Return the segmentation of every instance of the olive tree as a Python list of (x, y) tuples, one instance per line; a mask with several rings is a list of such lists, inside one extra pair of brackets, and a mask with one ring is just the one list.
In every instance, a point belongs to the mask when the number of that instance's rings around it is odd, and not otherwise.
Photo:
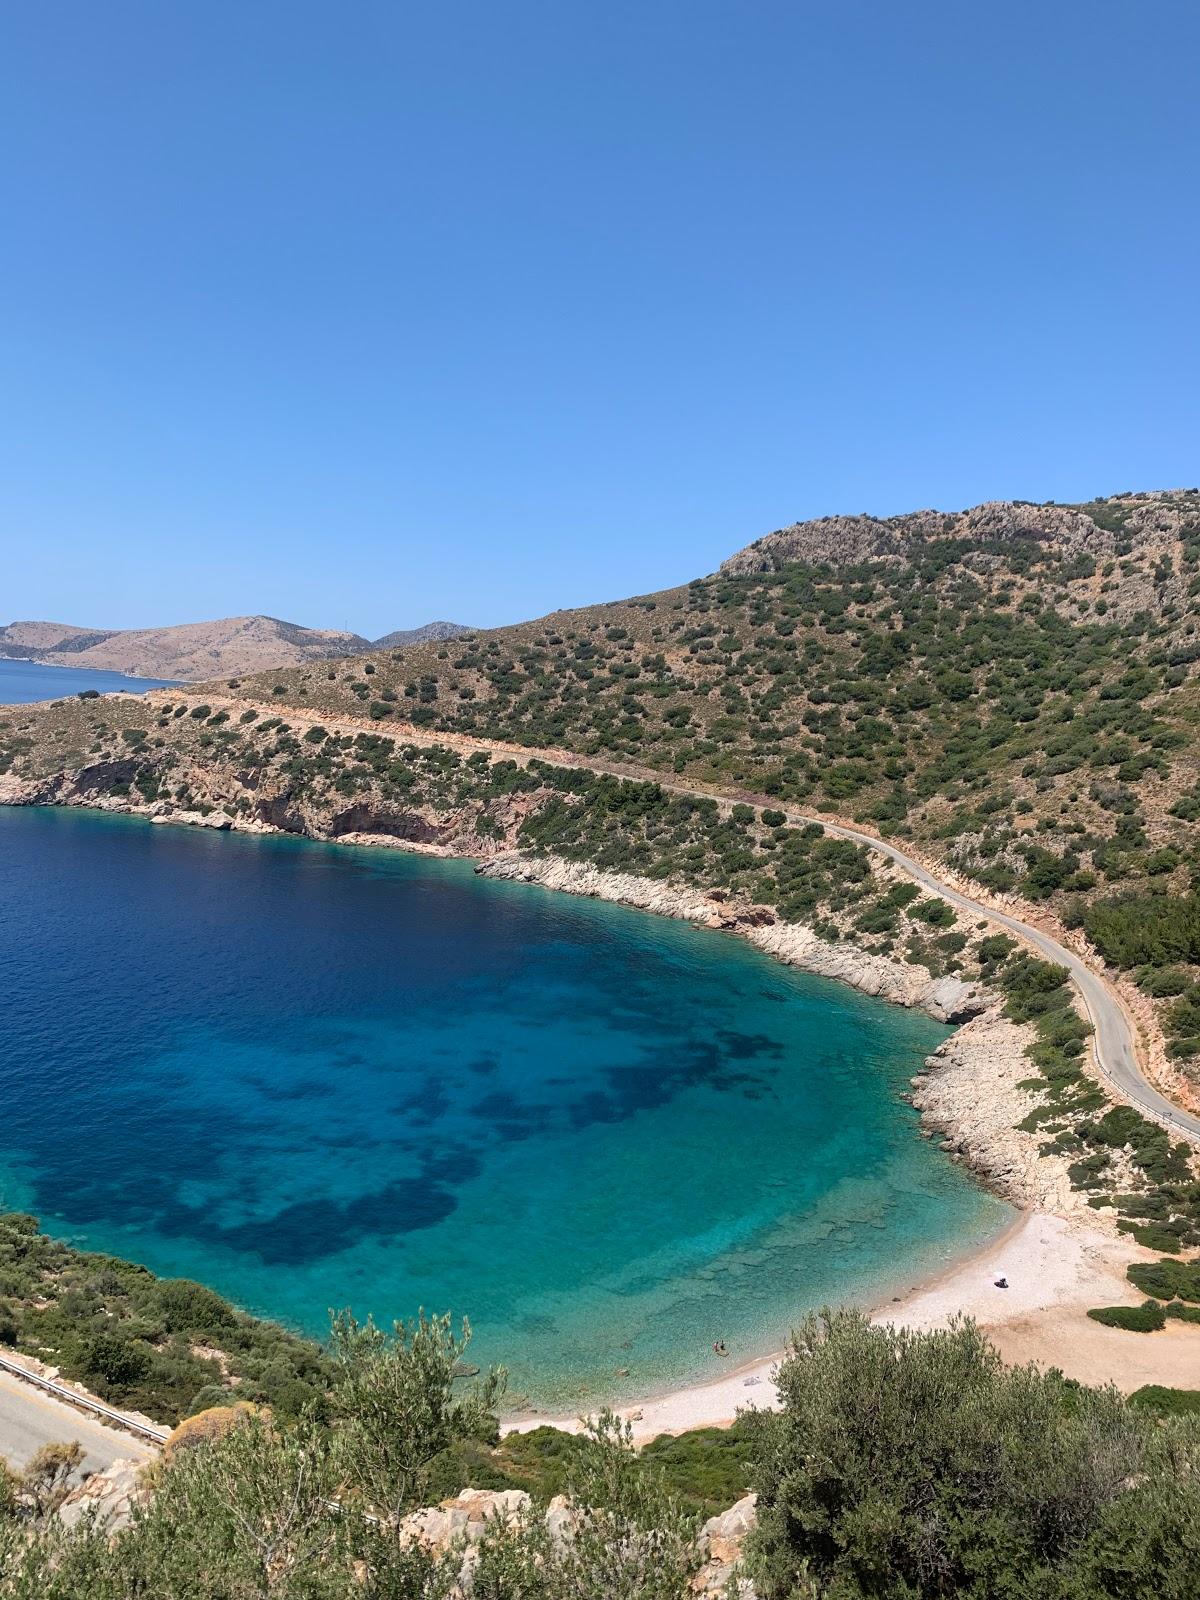
[[(1196, 1536), (1185, 1539), (1176, 1530), (1200, 1527), (1200, 1432), (1191, 1418), (1149, 1421), (1112, 1389), (1088, 1389), (1032, 1367), (1007, 1367), (971, 1322), (962, 1321), (931, 1335), (872, 1325), (858, 1312), (842, 1311), (810, 1318), (796, 1334), (777, 1376), (783, 1411), (757, 1417), (759, 1522), (750, 1544), (750, 1563), (763, 1600), (792, 1600), (813, 1590), (847, 1600), (860, 1596), (959, 1597), (963, 1600), (1041, 1600), (1158, 1593), (1165, 1597), (1194, 1592)], [(1121, 1584), (1099, 1575), (1125, 1573)]]
[(492, 1525), (481, 1542), (472, 1581), (472, 1600), (684, 1600), (699, 1562), (695, 1541), (696, 1520), (669, 1491), (660, 1471), (634, 1453), (630, 1425), (604, 1410), (597, 1419), (589, 1419), (569, 1483), (570, 1510), (555, 1538), (537, 1515), (529, 1515), (512, 1526)]
[(390, 1335), (370, 1321), (359, 1324), (348, 1311), (332, 1318), (332, 1344), (337, 1370), (333, 1396), (337, 1458), (349, 1494), (394, 1529), (406, 1511), (420, 1505), (434, 1461), (455, 1443), (495, 1431), (494, 1409), (507, 1382), (504, 1369), (496, 1368), (466, 1387), (457, 1376), (470, 1339), (470, 1324), (463, 1318), (461, 1335), (455, 1336), (450, 1315), (429, 1317), (422, 1312), (414, 1322), (396, 1321)]

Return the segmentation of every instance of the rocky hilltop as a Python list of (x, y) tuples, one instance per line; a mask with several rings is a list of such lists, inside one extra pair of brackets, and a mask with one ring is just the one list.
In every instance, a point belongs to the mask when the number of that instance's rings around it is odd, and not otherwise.
[(408, 647), (413, 645), (431, 642), (440, 642), (456, 638), (472, 630), (465, 625), (446, 621), (434, 621), (416, 628), (395, 630), (373, 641), (372, 649), (382, 650)]
[(336, 630), (313, 629), (266, 616), (252, 615), (140, 630), (94, 630), (47, 622), (16, 622), (0, 631), (0, 653), (47, 663), (117, 672), (138, 676), (186, 681), (201, 680), (218, 674), (255, 672), (344, 656), (370, 647), (360, 636)]
[(64, 624), (44, 621), (16, 621), (0, 630), (0, 654), (37, 659), (52, 655), (72, 656), (112, 638), (114, 634), (112, 630), (87, 629)]
[[(1122, 495), (1077, 505), (1015, 501), (988, 502), (956, 513), (928, 509), (886, 518), (863, 515), (839, 515), (798, 522), (757, 539), (727, 559), (719, 569), (722, 575), (735, 577), (776, 572), (792, 562), (843, 569), (868, 563), (906, 564), (940, 546), (968, 570), (989, 573), (1021, 544), (1052, 551), (1060, 560), (1076, 563), (1075, 578), (1090, 576), (1089, 565), (1133, 553), (1157, 560), (1173, 552), (1176, 541), (1194, 525), (1197, 507), (1195, 489)], [(1131, 612), (1181, 598), (1157, 593), (1153, 582), (1134, 585), (1114, 609)]]

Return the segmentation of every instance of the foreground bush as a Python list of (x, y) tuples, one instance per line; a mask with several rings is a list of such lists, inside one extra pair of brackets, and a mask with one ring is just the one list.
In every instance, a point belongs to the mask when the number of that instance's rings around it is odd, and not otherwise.
[[(279, 1429), (262, 1413), (246, 1412), (236, 1425), (201, 1445), (178, 1452), (156, 1468), (153, 1494), (128, 1529), (111, 1541), (88, 1522), (68, 1531), (51, 1518), (19, 1518), (0, 1497), (0, 1595), (6, 1600), (283, 1600), (446, 1600), (457, 1594), (464, 1549), (436, 1551), (396, 1536), (397, 1524), (365, 1518), (361, 1501), (344, 1486), (345, 1440), (308, 1420)], [(579, 1509), (566, 1539), (552, 1540), (543, 1521), (532, 1515), (489, 1527), (476, 1550), (474, 1600), (684, 1600), (697, 1563), (695, 1518), (683, 1510), (655, 1471), (642, 1467), (623, 1428), (608, 1414), (581, 1441), (570, 1486)]]
[[(1031, 1369), (1007, 1369), (971, 1324), (927, 1336), (877, 1327), (846, 1311), (806, 1322), (780, 1374), (782, 1413), (744, 1415), (728, 1454), (750, 1466), (759, 1494), (759, 1528), (749, 1541), (748, 1562), (763, 1600), (1194, 1600), (1200, 1565), (1200, 1419), (1176, 1391), (1147, 1393), (1133, 1406), (1112, 1390), (1092, 1390)], [(389, 1333), (340, 1318), (333, 1420), (280, 1420), (252, 1407), (155, 1465), (153, 1491), (128, 1528), (112, 1539), (87, 1522), (66, 1529), (58, 1517), (64, 1461), (53, 1454), (23, 1479), (0, 1480), (0, 1598), (19, 1600), (451, 1600), (464, 1567), (464, 1547), (426, 1550), (407, 1539), (404, 1519), (426, 1493), (439, 1452), (459, 1450), (492, 1429), (486, 1410), (501, 1381), (496, 1373), (466, 1391), (452, 1378), (464, 1345), (446, 1319), (422, 1320)], [(700, 1515), (677, 1498), (657, 1462), (697, 1453), (713, 1469), (715, 1441), (703, 1437), (636, 1456), (627, 1426), (606, 1415), (559, 1453), (571, 1502), (552, 1526), (537, 1508), (488, 1525), (469, 1556), (472, 1600), (689, 1600), (700, 1558), (695, 1540)]]
[(778, 1379), (785, 1410), (760, 1421), (759, 1526), (753, 1540), (753, 1565), (763, 1600), (818, 1596), (847, 1600), (869, 1596), (1025, 1600), (1182, 1600), (1196, 1594), (1200, 1562), (1200, 1426), (1189, 1416), (1160, 1422), (1129, 1406), (1114, 1390), (1089, 1390), (1031, 1368), (1008, 1368), (970, 1323), (928, 1335), (872, 1326), (858, 1313), (843, 1312), (812, 1319), (799, 1331)]

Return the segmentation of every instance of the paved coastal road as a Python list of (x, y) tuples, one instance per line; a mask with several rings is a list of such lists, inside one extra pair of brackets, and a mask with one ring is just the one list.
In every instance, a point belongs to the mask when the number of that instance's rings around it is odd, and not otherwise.
[(1134, 1048), (1132, 1023), (1120, 1000), (1101, 976), (1088, 966), (1080, 957), (1045, 932), (1009, 914), (988, 908), (941, 882), (931, 871), (892, 845), (848, 827), (796, 814), (793, 820), (818, 822), (831, 833), (865, 844), (895, 860), (915, 880), (958, 907), (1003, 926), (1037, 948), (1049, 960), (1067, 968), (1084, 1001), (1095, 1030), (1093, 1038), (1093, 1060), (1100, 1075), (1125, 1099), (1193, 1142), (1200, 1142), (1200, 1118), (1182, 1109), (1156, 1090), (1141, 1073)]
[[(708, 785), (689, 784), (649, 768), (604, 761), (559, 750), (531, 748), (444, 732), (439, 734), (410, 724), (390, 723), (388, 735), (419, 746), (443, 746), (466, 752), (481, 751), (514, 759), (522, 766), (535, 759), (556, 766), (657, 783), (667, 791), (710, 798), (727, 807), (740, 801), (784, 810), (791, 823), (815, 823), (828, 831), (887, 855), (917, 881), (959, 908), (1004, 927), (1032, 945), (1048, 959), (1067, 968), (1094, 1025), (1092, 1056), (1097, 1071), (1119, 1096), (1190, 1141), (1200, 1145), (1200, 1117), (1176, 1105), (1147, 1080), (1138, 1064), (1131, 1019), (1113, 988), (1075, 953), (1035, 926), (972, 899), (940, 880), (931, 870), (890, 843), (845, 824), (791, 810), (769, 797), (744, 792), (724, 793)], [(291, 705), (286, 708), (293, 726), (319, 723), (334, 730), (381, 732), (381, 723), (358, 718), (336, 717)], [(210, 694), (205, 697), (214, 705), (241, 707), (255, 703)], [(276, 716), (280, 706), (260, 704), (258, 709)], [(188, 686), (189, 692), (203, 693), (204, 685)], [(146, 700), (162, 697), (152, 693)]]
[(44, 1444), (78, 1440), (84, 1450), (83, 1470), (90, 1472), (104, 1469), (117, 1459), (147, 1460), (154, 1452), (150, 1445), (91, 1418), (5, 1371), (0, 1371), (0, 1455), (16, 1468), (22, 1468)]

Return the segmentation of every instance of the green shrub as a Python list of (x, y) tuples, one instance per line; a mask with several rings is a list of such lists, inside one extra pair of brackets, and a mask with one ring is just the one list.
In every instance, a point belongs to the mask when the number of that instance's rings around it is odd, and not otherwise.
[(1179, 967), (1167, 967), (1163, 968), (1147, 967), (1140, 970), (1137, 975), (1138, 984), (1146, 993), (1155, 998), (1178, 996), (1191, 987), (1191, 978), (1187, 971)]
[(192, 1416), (214, 1407), (229, 1405), (231, 1398), (230, 1391), (222, 1384), (213, 1383), (205, 1385), (198, 1390), (185, 1410), (184, 1416)]
[(1128, 1279), (1142, 1292), (1163, 1301), (1178, 1300), (1200, 1304), (1200, 1262), (1189, 1263), (1175, 1260), (1164, 1259), (1154, 1263), (1136, 1263), (1127, 1268)]
[(124, 1389), (135, 1383), (148, 1372), (151, 1364), (151, 1354), (146, 1346), (116, 1333), (100, 1331), (85, 1338), (80, 1347), (79, 1357), (81, 1368), (87, 1376)]
[(1089, 1318), (1106, 1326), (1129, 1331), (1145, 1333), (1161, 1330), (1165, 1325), (1166, 1317), (1163, 1307), (1153, 1300), (1147, 1300), (1142, 1306), (1134, 1307), (1122, 1305), (1090, 1309), (1087, 1314)]
[(1173, 1232), (1165, 1223), (1156, 1221), (1144, 1224), (1139, 1224), (1123, 1219), (1117, 1223), (1120, 1231), (1129, 1233), (1142, 1248), (1169, 1253), (1178, 1252), (1182, 1247), (1182, 1239), (1179, 1233)]
[(931, 1335), (872, 1325), (858, 1313), (840, 1312), (806, 1322), (778, 1374), (782, 1412), (754, 1414), (758, 1524), (748, 1543), (751, 1573), (761, 1600), (799, 1600), (820, 1595), (841, 1600), (1050, 1600), (1141, 1600), (1192, 1593), (1200, 1544), (1200, 1440), (1185, 1418), (1161, 1420), (1127, 1404), (1112, 1390), (1091, 1390), (1031, 1367), (1007, 1368), (970, 1323)]
[(946, 901), (939, 898), (930, 898), (911, 905), (908, 910), (908, 915), (933, 927), (948, 927), (953, 925), (957, 919), (954, 910)]
[(727, 1508), (746, 1493), (750, 1485), (756, 1449), (756, 1430), (753, 1422), (743, 1417), (730, 1428), (697, 1429), (677, 1436), (661, 1435), (645, 1445), (642, 1455), (661, 1471), (668, 1486), (687, 1504), (695, 1507), (707, 1516)]
[(1129, 1395), (1129, 1404), (1160, 1417), (1183, 1415), (1200, 1415), (1200, 1390), (1189, 1390), (1153, 1385), (1146, 1385)]
[(1194, 892), (1186, 897), (1159, 894), (1123, 897), (1094, 903), (1084, 913), (1084, 926), (1088, 936), (1108, 962), (1123, 968), (1145, 965), (1157, 967), (1179, 961), (1200, 962), (1200, 893)]
[(167, 1330), (174, 1332), (197, 1332), (232, 1326), (236, 1320), (233, 1308), (213, 1290), (194, 1281), (183, 1279), (161, 1281), (157, 1286), (156, 1299)]

